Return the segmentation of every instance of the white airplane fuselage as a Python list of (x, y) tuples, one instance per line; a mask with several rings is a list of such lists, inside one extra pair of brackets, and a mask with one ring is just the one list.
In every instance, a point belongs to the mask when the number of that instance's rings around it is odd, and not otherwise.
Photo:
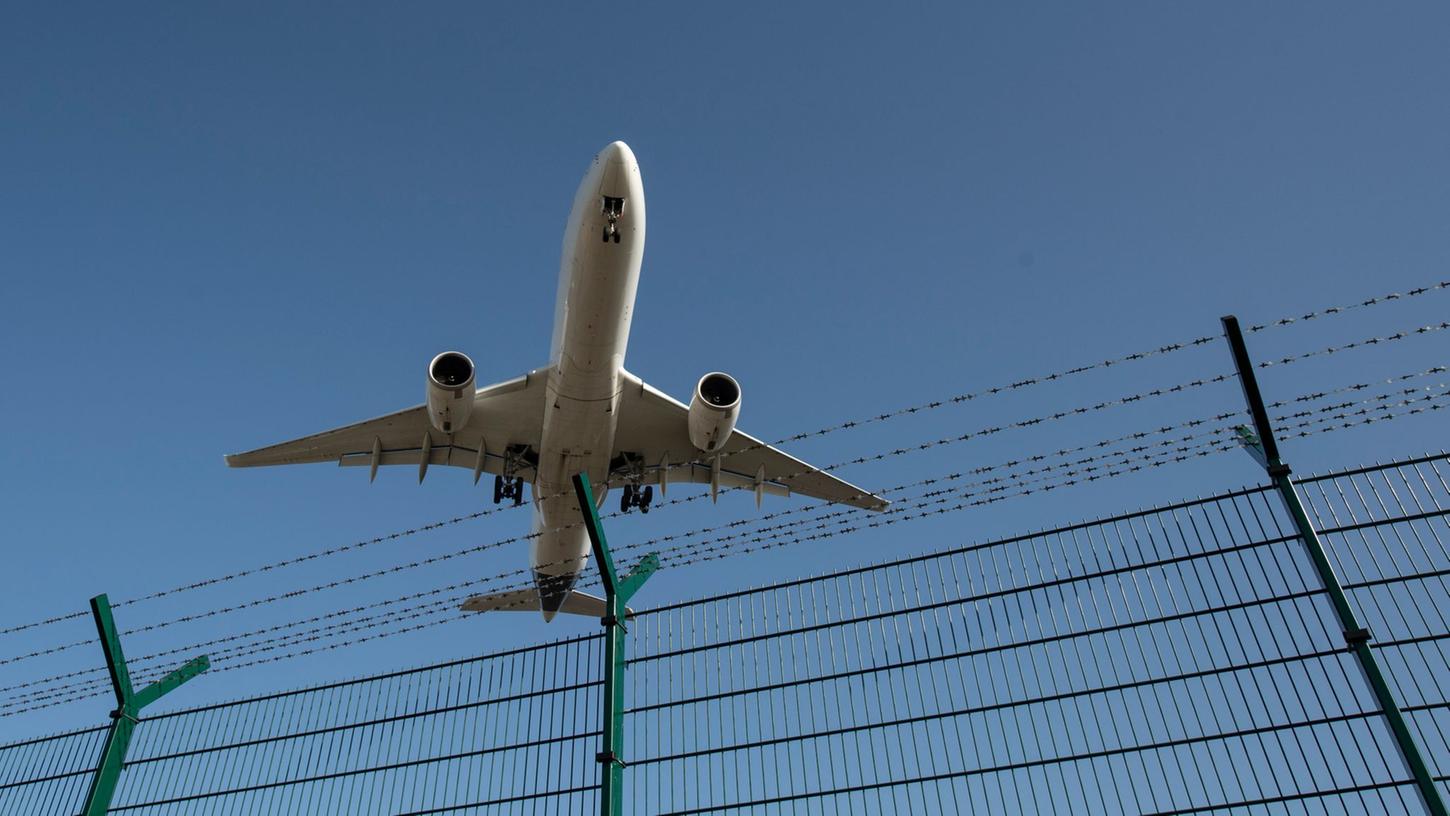
[(599, 153), (578, 188), (564, 235), (541, 443), (533, 488), (534, 516), (531, 560), (546, 620), (552, 616), (588, 561), (590, 545), (573, 492), (572, 476), (584, 471), (601, 491), (609, 474), (622, 383), (621, 378), (644, 249), (646, 214), (641, 176), (635, 156), (624, 142), (614, 142)]

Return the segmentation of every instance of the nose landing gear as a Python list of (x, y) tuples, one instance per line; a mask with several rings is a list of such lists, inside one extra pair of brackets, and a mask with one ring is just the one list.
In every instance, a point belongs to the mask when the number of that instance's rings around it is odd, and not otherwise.
[(632, 507), (638, 507), (642, 513), (648, 514), (652, 503), (653, 494), (652, 485), (646, 485), (642, 487), (632, 484), (626, 484), (622, 491), (620, 505), (620, 513), (628, 513)]
[(608, 221), (602, 230), (602, 239), (606, 244), (612, 240), (616, 244), (620, 243), (620, 237), (617, 226), (617, 222), (624, 210), (625, 198), (619, 197), (603, 196), (602, 213)]

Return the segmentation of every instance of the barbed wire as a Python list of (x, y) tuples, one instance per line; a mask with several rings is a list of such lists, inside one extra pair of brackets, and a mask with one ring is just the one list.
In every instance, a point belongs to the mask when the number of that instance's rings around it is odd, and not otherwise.
[[(533, 539), (547, 532), (562, 532), (583, 526), (581, 520), (543, 531), (521, 534), (359, 574), (220, 607), (122, 631), (121, 635), (139, 634), (246, 610), (315, 593), (344, 587)], [(1233, 374), (1220, 374), (1075, 408), (982, 429), (931, 443), (886, 452), (845, 463), (841, 465), (875, 461), (997, 434), (1009, 429), (1025, 428), (1130, 404), (1228, 381), (1233, 378)], [(57, 653), (89, 644), (92, 640), (84, 639), (1, 659), (0, 666)], [(699, 500), (707, 494), (674, 498), (657, 504), (655, 508), (677, 506)], [(779, 477), (785, 479), (817, 473), (827, 472), (827, 468), (808, 467), (800, 472)], [(618, 517), (618, 512), (602, 516), (605, 520)]]
[[(843, 524), (835, 529), (739, 549), (728, 553), (712, 553), (693, 559), (689, 563), (695, 564), (750, 552), (823, 539), (867, 529), (886, 527), (906, 521), (990, 504), (1013, 497), (1042, 493), (1119, 476), (1237, 449), (1242, 445), (1235, 440), (1206, 443), (1181, 452), (1173, 451), (1157, 455), (1157, 461), (1133, 464), (1127, 457), (1115, 467), (1100, 468), (1095, 472), (1073, 476), (1061, 482), (1028, 488), (1009, 494), (993, 495), (903, 515), (872, 519), (856, 524)], [(1375, 409), (1366, 408), (1319, 420), (1320, 428), (1299, 430), (1289, 433), (1285, 438), (1296, 438), (1337, 431), (1450, 407), (1445, 393), (1402, 401), (1399, 405), (1427, 402), (1398, 414), (1393, 413), (1394, 404)], [(944, 505), (951, 499), (944, 496), (931, 503)], [(1003, 486), (993, 490), (1006, 491), (1011, 486)]]
[[(1169, 448), (1151, 455), (1182, 462), (1183, 455), (1202, 449), (1218, 450), (1221, 446), (1212, 439), (1228, 433), (1234, 429), (1230, 426), (1214, 429), (1205, 433), (1192, 434), (1179, 438), (1167, 439), (1148, 445), (1139, 445), (1124, 451), (1093, 455), (1078, 460), (1028, 470), (1024, 472), (995, 477), (966, 485), (966, 487), (988, 487), (986, 493), (1000, 492), (1011, 487), (1022, 487), (1062, 476), (1084, 477), (1117, 464), (1125, 465), (1155, 448)], [(1447, 385), (1442, 383), (1435, 386), (1418, 389), (1408, 389), (1382, 394), (1363, 400), (1340, 403), (1286, 415), (1277, 419), (1281, 424), (1296, 418), (1302, 420), (1286, 426), (1285, 435), (1290, 437), (1307, 435), (1304, 429), (1339, 423), (1338, 427), (1350, 427), (1356, 422), (1344, 423), (1345, 419), (1370, 415), (1377, 411), (1383, 413), (1395, 408), (1443, 397)], [(678, 547), (666, 555), (665, 559), (690, 563), (689, 557), (700, 550), (696, 548)], [(957, 491), (938, 488), (909, 499), (917, 502), (941, 496), (957, 494)], [(722, 544), (748, 533), (711, 539), (707, 548), (714, 550), (725, 550)], [(952, 474), (920, 481), (922, 485), (931, 485), (961, 478), (964, 474)], [(845, 516), (849, 514), (838, 513), (815, 517), (791, 524), (818, 522), (832, 516)], [(1121, 461), (1105, 465), (1091, 464), (1115, 457), (1123, 457)], [(619, 552), (644, 548), (646, 544), (639, 543), (621, 548)], [(762, 541), (759, 534), (772, 528), (766, 527), (753, 531), (756, 535), (752, 542)], [(986, 466), (974, 470), (978, 473), (989, 472), (1000, 466)], [(1208, 439), (1192, 447), (1184, 444), (1192, 439)], [(1402, 399), (1390, 405), (1377, 404), (1397, 397)], [(1231, 412), (1218, 416), (1220, 420), (1239, 415)], [(1189, 426), (1202, 424), (1202, 420), (1194, 420), (1184, 424)], [(1137, 433), (1123, 439), (1141, 438), (1147, 434)], [(1222, 449), (1231, 449), (1239, 444), (1234, 441)], [(1022, 462), (1007, 462), (1001, 466), (1016, 466)], [(866, 522), (866, 526), (880, 526), (874, 522)], [(909, 509), (912, 505), (902, 503), (901, 508)], [(766, 538), (780, 538), (776, 532)], [(526, 589), (523, 584), (512, 589)], [(894, 515), (890, 510), (883, 517)], [(1414, 397), (1421, 392), (1425, 392), (1424, 396)], [(1320, 416), (1333, 412), (1331, 416)], [(788, 525), (774, 525), (781, 528)]]
[[(993, 465), (980, 466), (964, 472), (928, 478), (878, 491), (882, 495), (890, 495), (905, 489), (932, 485), (1029, 463), (1037, 463), (1052, 457), (1061, 457), (1090, 450), (1099, 450), (1125, 442), (1135, 442), (1177, 430), (1195, 428), (1208, 423), (1229, 419), (1246, 413), (1241, 411), (1230, 411), (1162, 426), (1148, 431), (1139, 431), (1093, 443), (1062, 449), (1046, 454), (1037, 454)], [(717, 529), (727, 529), (823, 508), (814, 505), (780, 510), (762, 517), (732, 522), (713, 529), (709, 528), (662, 536), (649, 541), (628, 544), (616, 549), (620, 553), (712, 533)], [(1358, 392), (1373, 387), (1376, 383), (1357, 383), (1272, 403), (1265, 407), (1271, 410), (1317, 400), (1341, 393)], [(1384, 400), (1394, 396), (1412, 394), (1418, 389), (1406, 389), (1392, 394), (1385, 394), (1362, 401), (1341, 403), (1286, 415), (1283, 419), (1297, 419), (1311, 415)], [(1426, 370), (1384, 379), (1382, 383), (1391, 384), (1447, 372), (1446, 367), (1438, 366)], [(1175, 440), (1167, 440), (1131, 448), (1132, 453), (1196, 437), (1190, 436)], [(1098, 457), (1087, 458), (1041, 468), (1044, 472), (1093, 461)], [(837, 509), (815, 518), (855, 515), (850, 511)], [(912, 452), (952, 439), (948, 437), (901, 451)], [(1226, 432), (1226, 427), (1210, 432), (1216, 434)]]
[[(1198, 388), (1232, 379), (1233, 374), (1220, 374), (1095, 403), (996, 426), (988, 426), (975, 431), (840, 462), (823, 468), (809, 467), (800, 474), (826, 472), (846, 466), (878, 461), (999, 433), (1010, 428), (1026, 428)], [(527, 533), (349, 577), (272, 595), (123, 631), (122, 635), (133, 635), (249, 609), (322, 591), (339, 588), (532, 539), (540, 533)], [(1345, 350), (1374, 347), (1408, 337), (1421, 336), (1450, 327), (1450, 323), (1442, 323), (1315, 350), (1276, 361), (1280, 365)], [(92, 640), (84, 639), (0, 660), (0, 666), (54, 654), (90, 644)], [(662, 503), (660, 507), (678, 505), (700, 500), (708, 493), (674, 498)], [(560, 531), (582, 526), (581, 521), (559, 527)], [(1434, 367), (1427, 372), (1403, 375), (1399, 379), (1436, 372)], [(602, 517), (608, 519), (621, 515), (613, 512)], [(1342, 388), (1368, 387), (1367, 383)]]
[[(897, 409), (870, 417), (848, 421), (784, 437), (772, 443), (761, 443), (725, 454), (726, 458), (760, 449), (768, 444), (777, 445), (819, 437), (839, 431), (863, 427), (896, 418), (1060, 380), (1085, 373), (1206, 345), (1221, 338), (1217, 335), (1205, 335), (1181, 342), (1172, 343), (1055, 372)], [(113, 603), (113, 609), (212, 586), (264, 573), (474, 520), (508, 510), (512, 506), (499, 506), (419, 526), (205, 579)], [(1450, 288), (1450, 280), (1410, 289), (1403, 293), (1392, 292), (1339, 306), (1332, 306), (1298, 315), (1291, 315), (1249, 326), (1244, 330), (1250, 334), (1416, 297)], [(89, 612), (78, 611), (23, 624), (0, 627), (0, 636), (84, 617)], [(710, 457), (705, 457), (685, 464), (707, 464)], [(568, 497), (568, 491), (564, 491), (550, 498)], [(1315, 354), (1333, 353), (1330, 349)]]
[[(529, 574), (531, 569), (515, 568), (490, 577), (457, 583), (443, 589), (410, 594), (403, 597), (349, 610), (339, 610), (300, 621), (269, 627), (263, 630), (218, 638), (158, 652), (133, 660), (134, 665), (170, 655), (257, 636), (269, 632), (354, 614), (369, 609), (436, 594), (442, 591), (455, 590), (483, 583), (495, 583), (501, 579)], [(797, 513), (820, 509), (816, 504), (804, 507), (792, 508), (711, 527), (698, 528), (684, 533), (667, 535), (629, 544), (618, 549), (621, 553), (654, 546), (672, 541), (763, 522)], [(1141, 439), (1156, 433), (1165, 432), (1179, 426), (1165, 426), (1154, 431), (1133, 433), (1115, 440), (1107, 440), (1094, 444), (1099, 447), (1124, 439)], [(941, 479), (932, 478), (884, 489), (881, 493), (888, 494), (916, 486), (935, 484)], [(1086, 445), (1075, 448), (1027, 457), (1025, 461), (1039, 461), (1054, 455), (1059, 456), (1086, 449)], [(1012, 467), (1021, 463), (1016, 459), (1000, 465), (988, 465), (973, 469), (971, 473), (991, 472), (999, 467)], [(936, 444), (947, 444), (957, 438), (950, 437), (908, 449), (900, 449), (901, 454), (919, 451)], [(0, 688), (0, 692), (22, 688), (58, 678), (47, 679)], [(1183, 425), (1194, 426), (1210, 419), (1191, 420)], [(105, 668), (95, 668), (81, 673), (103, 673)], [(1216, 416), (1221, 419), (1236, 415), (1237, 411)], [(80, 641), (73, 645), (85, 645), (91, 641)], [(571, 560), (556, 563), (563, 566)], [(73, 674), (59, 676), (70, 678)], [(542, 567), (555, 566), (545, 563)]]
[[(283, 624), (261, 630), (223, 637), (166, 650), (135, 659), (131, 663), (138, 665), (163, 657), (256, 636), (280, 629), (292, 628), (341, 616), (349, 616), (368, 609), (463, 588), (481, 583), (495, 583), (503, 579), (528, 574), (532, 570), (519, 568), (510, 570), (488, 578), (462, 582), (440, 589), (431, 590), (381, 602), (375, 606), (361, 607), (350, 610), (331, 612), (298, 622)], [(727, 530), (821, 508), (814, 505), (804, 507), (790, 508), (761, 516), (738, 520), (721, 525), (696, 529), (684, 533), (667, 535), (640, 542), (635, 542), (618, 548), (617, 552), (622, 553), (723, 530)], [(1059, 450), (1049, 454), (1040, 454), (1028, 457), (1021, 461), (1013, 460), (997, 465), (980, 466), (968, 472), (972, 474), (991, 472), (1001, 467), (1015, 467), (1023, 461), (1041, 461), (1053, 456), (1062, 456), (1085, 450), (1089, 447), (1101, 447), (1125, 440), (1146, 438), (1157, 433), (1164, 433), (1179, 427), (1192, 427), (1214, 419), (1223, 420), (1242, 412), (1228, 412), (1214, 417), (1192, 420), (1177, 425), (1160, 427), (1154, 431), (1136, 432), (1111, 440), (1104, 440), (1093, 445)], [(953, 474), (947, 477), (930, 478), (881, 490), (880, 494), (890, 494), (914, 487), (930, 485), (959, 478), (963, 474)], [(0, 688), (0, 693), (85, 673), (104, 673), (103, 667)], [(727, 541), (749, 532), (724, 536), (716, 541)], [(937, 443), (951, 442), (953, 438), (937, 439)], [(902, 452), (912, 452), (925, 448), (920, 446)], [(816, 517), (807, 521), (817, 520), (822, 517)], [(557, 565), (568, 563), (561, 561)]]
[[(1044, 492), (1098, 479), (1103, 472), (1119, 475), (1113, 468), (1129, 466), (1125, 472), (1135, 472), (1145, 469), (1143, 465), (1130, 466), (1135, 457), (1152, 448), (1167, 448), (1148, 456), (1157, 457), (1160, 461), (1146, 463), (1150, 468), (1236, 447), (1240, 444), (1236, 439), (1218, 443), (1213, 437), (1223, 436), (1232, 431), (1230, 426), (1210, 431), (1116, 452), (1106, 456), (1096, 456), (1013, 475), (988, 479), (978, 484), (993, 486), (983, 492), (990, 494), (1029, 484), (1047, 482), (1051, 479), (1069, 477), (1057, 485), (1048, 484), (1037, 492)], [(1336, 409), (1341, 411), (1330, 416), (1310, 418), (1290, 426), (1284, 438), (1296, 438), (1323, 431), (1302, 430), (1317, 425), (1333, 428), (1351, 427), (1360, 423), (1346, 419), (1370, 416), (1377, 412), (1387, 414), (1396, 407), (1446, 398), (1443, 384), (1441, 392), (1421, 397), (1403, 399), (1397, 403), (1360, 408), (1352, 411), (1343, 409), (1391, 398), (1395, 395), (1384, 395), (1361, 402), (1345, 403), (1313, 411), (1301, 412), (1293, 416), (1305, 416)], [(880, 515), (859, 523), (843, 523), (843, 531), (886, 526), (900, 521), (894, 507)], [(935, 498), (934, 505), (949, 501), (955, 490), (936, 489), (923, 494), (919, 499)], [(781, 538), (779, 532), (751, 539), (751, 543)], [(922, 506), (922, 500), (912, 504), (902, 504), (901, 513)], [(1049, 471), (1067, 469), (1060, 473), (1023, 479), (1034, 473), (1045, 474)], [(955, 509), (981, 504), (971, 502), (948, 508)], [(839, 514), (831, 513), (818, 518), (823, 519), (837, 518)], [(1117, 462), (1098, 463), (1114, 457), (1123, 457)], [(1205, 439), (1193, 445), (1183, 444), (1193, 439)], [(1427, 410), (1438, 410), (1443, 404), (1436, 403)], [(1012, 495), (1028, 495), (1034, 491), (1027, 490)], [(907, 518), (919, 517), (924, 514), (906, 514)], [(1422, 408), (1407, 413), (1421, 413)], [(819, 519), (805, 519), (806, 524)]]
[(1335, 346), (1331, 346), (1281, 358), (1276, 360), (1267, 360), (1256, 363), (1256, 367), (1260, 369), (1297, 362), (1315, 357), (1329, 355), (1364, 347), (1391, 343), (1416, 336), (1423, 336), (1435, 332), (1450, 329), (1450, 322), (1442, 322), (1437, 324), (1429, 324), (1383, 336), (1372, 337), (1364, 340)]
[[(970, 483), (965, 487), (989, 487), (985, 494), (999, 493), (1012, 487), (1022, 488), (1064, 476), (1071, 479), (1063, 484), (1038, 488), (1042, 492), (1077, 483), (1076, 476), (1084, 481), (1095, 481), (1097, 472), (1117, 467), (1128, 467), (1127, 472), (1135, 472), (1146, 467), (1156, 467), (1168, 461), (1182, 461), (1201, 450), (1213, 452), (1223, 448), (1211, 440), (1229, 431), (1227, 426), (1210, 431), (1133, 447), (1129, 450), (1095, 454), (1081, 459)], [(1228, 412), (1210, 417), (1195, 419), (1149, 431), (1141, 431), (1112, 439), (1046, 454), (1034, 455), (1023, 460), (979, 467), (967, 472), (922, 480), (910, 484), (884, 489), (881, 493), (894, 493), (910, 487), (934, 485), (1021, 464), (1112, 445), (1126, 441), (1134, 441), (1176, 429), (1197, 427), (1208, 422), (1226, 420), (1243, 412)], [(228, 648), (212, 655), (213, 660), (224, 660), (233, 655), (246, 656), (370, 628), (372, 622), (384, 618), (380, 615), (370, 615), (331, 625)], [(1382, 411), (1420, 401), (1415, 399), (1404, 400), (1392, 406), (1381, 406), (1350, 412), (1343, 409), (1380, 403), (1390, 399), (1445, 388), (1443, 383), (1435, 387), (1403, 389), (1362, 400), (1336, 404), (1299, 412), (1276, 418), (1276, 422), (1305, 418), (1296, 428), (1339, 421), (1347, 417), (1366, 415), (1376, 410)], [(755, 545), (745, 551), (777, 546), (769, 542), (781, 540), (789, 529), (815, 523), (814, 530), (828, 530), (828, 522), (849, 514), (840, 511), (733, 534), (712, 540), (704, 551), (730, 550), (729, 542), (753, 534), (748, 543)], [(945, 511), (935, 510), (913, 514), (904, 512), (926, 504), (942, 504), (958, 494), (956, 489), (935, 489), (919, 496), (908, 498), (884, 515), (888, 517), (905, 514), (905, 518), (916, 518)], [(1368, 383), (1359, 383), (1308, 394), (1270, 404), (1270, 409), (1317, 400), (1332, 394), (1361, 391), (1372, 386)], [(37, 702), (77, 686), (93, 685), (104, 687), (105, 680), (93, 683), (68, 684), (24, 695), (17, 695), (0, 707), (7, 708), (26, 702)], [(442, 594), (494, 579), (483, 579), (443, 587), (372, 605), (376, 607), (432, 595)], [(244, 633), (228, 637), (169, 650), (142, 658), (138, 663), (169, 654), (197, 649), (211, 644), (255, 637), (258, 633)], [(692, 547), (678, 547), (665, 556), (665, 562), (694, 563), (702, 547), (698, 543)], [(1415, 378), (1445, 372), (1446, 368), (1438, 366), (1427, 370), (1385, 379), (1384, 383), (1399, 383)], [(456, 603), (452, 598), (426, 603), (405, 612), (431, 609), (441, 606), (456, 608)], [(75, 676), (84, 672), (78, 672), (0, 689), (4, 691)], [(1172, 448), (1155, 454), (1134, 465), (1135, 458), (1155, 448)], [(349, 610), (315, 617), (305, 622), (315, 622), (339, 615), (349, 615)], [(888, 525), (897, 522), (884, 519), (864, 524), (868, 527)], [(650, 546), (650, 541), (620, 548), (620, 552)], [(679, 536), (667, 536), (660, 540), (694, 536), (702, 531), (693, 531)], [(1119, 461), (1101, 465), (1091, 464), (1115, 457), (1124, 457)], [(1188, 441), (1205, 438), (1209, 440), (1192, 446), (1186, 445)], [(271, 627), (263, 632), (296, 625), (286, 623), (281, 627)], [(1331, 417), (1318, 416), (1332, 411), (1341, 411)], [(1033, 490), (1026, 490), (1012, 495), (1029, 495)], [(386, 621), (396, 620), (398, 615), (388, 615)], [(1151, 461), (1153, 456), (1160, 457), (1163, 461)], [(1433, 394), (1420, 400), (1435, 399)], [(1067, 469), (1061, 476), (1054, 472)], [(968, 497), (979, 494), (965, 493)], [(819, 535), (804, 538), (811, 540)], [(737, 526), (736, 522), (725, 527)], [(803, 540), (798, 537), (789, 541)]]
[[(781, 481), (824, 472), (844, 466), (877, 461), (944, 445), (960, 443), (998, 434), (1011, 429), (1024, 429), (1197, 389), (1235, 379), (1234, 373), (1220, 373), (1090, 404), (997, 425), (987, 426), (974, 431), (915, 446), (895, 449), (825, 467), (807, 466), (798, 472), (777, 477)], [(125, 631), (125, 635), (140, 633), (255, 607), (316, 592), (343, 587), (353, 584), (536, 538), (543, 534), (561, 532), (582, 527), (582, 521), (576, 521), (549, 530), (526, 533), (333, 581), (211, 610)], [(1373, 347), (1450, 328), (1450, 321), (1319, 349), (1274, 361), (1279, 365), (1286, 365), (1313, 357), (1361, 348)], [(658, 504), (658, 508), (677, 506), (701, 500), (709, 495), (704, 493), (667, 500)], [(609, 513), (603, 519), (617, 518), (621, 513)]]
[[(1135, 447), (1128, 451), (1118, 451), (1108, 455), (1097, 455), (1019, 473), (994, 477), (968, 484), (973, 487), (982, 487), (987, 494), (1030, 483), (1046, 482), (1059, 478), (1090, 475), (1097, 471), (1128, 464), (1132, 456), (1153, 455), (1181, 462), (1181, 455), (1205, 448), (1217, 449), (1215, 438), (1224, 436), (1231, 429), (1219, 428), (1205, 434), (1195, 434)], [(732, 539), (741, 540), (748, 538), (753, 543), (781, 538), (797, 528), (823, 529), (832, 524), (843, 524), (853, 520), (837, 511), (814, 517), (789, 521), (761, 531), (748, 531), (708, 542), (711, 547)], [(876, 518), (889, 518), (919, 506), (926, 500), (955, 493), (956, 489), (938, 488), (924, 493)], [(697, 542), (677, 547), (673, 552), (685, 552), (706, 542)], [(1206, 439), (1194, 445), (1186, 444), (1193, 439)], [(874, 526), (869, 520), (865, 526)], [(1118, 461), (1114, 457), (1126, 457)]]
[[(901, 514), (827, 530), (776, 542), (751, 542), (754, 546), (694, 555), (688, 560), (676, 563), (667, 558), (661, 566), (696, 564), (731, 556), (847, 534), (866, 529), (884, 527), (912, 520), (994, 503), (1019, 495), (1030, 495), (1123, 475), (1240, 448), (1238, 441), (1212, 442), (1177, 451), (1169, 451), (1148, 457), (1126, 457), (1114, 468), (1110, 466), (1088, 473), (1073, 474), (1061, 483), (1026, 487), (1017, 493), (984, 496), (950, 506), (939, 506), (912, 514)], [(1297, 438), (1342, 430), (1450, 407), (1443, 392), (1373, 408), (1366, 408), (1303, 421), (1287, 427), (1287, 438)], [(447, 617), (388, 631), (384, 631), (276, 655), (215, 667), (212, 671), (226, 671), (302, 657), (442, 624), (461, 617), (451, 608)], [(368, 631), (396, 621), (413, 620), (433, 614), (432, 608), (450, 602), (439, 601), (360, 626), (352, 627), (347, 631)], [(99, 692), (88, 692), (0, 712), (1, 718), (85, 699)], [(326, 636), (309, 635), (292, 644), (325, 640)], [(928, 504), (943, 505), (953, 498), (947, 495)], [(1394, 413), (1393, 408), (1416, 405), (1408, 411)], [(1010, 487), (1002, 486), (996, 491), (1006, 491)]]
[[(641, 542), (632, 543), (619, 548), (618, 552), (647, 548), (672, 541), (763, 522), (773, 519), (821, 508), (816, 505), (777, 511), (764, 516), (739, 520), (716, 526), (697, 529), (678, 534), (667, 535)], [(290, 628), (362, 611), (368, 607), (362, 607), (352, 610), (336, 611), (302, 621), (270, 627), (264, 630), (219, 638), (163, 651), (134, 660), (133, 664), (142, 664), (157, 658), (251, 637), (280, 629)], [(503, 579), (528, 574), (530, 569), (513, 569), (488, 578), (462, 582), (438, 590), (416, 593), (375, 604), (374, 608), (438, 593), (442, 591), (455, 590), (480, 583), (496, 583)], [(1101, 447), (1125, 440), (1143, 439), (1156, 433), (1164, 433), (1179, 427), (1192, 427), (1214, 419), (1224, 419), (1234, 416), (1240, 412), (1228, 412), (1214, 417), (1191, 420), (1177, 425), (1165, 426), (1154, 431), (1136, 432), (1114, 439), (1099, 442), (1090, 447)], [(895, 493), (913, 487), (930, 485), (959, 478), (963, 474), (953, 474), (947, 477), (926, 479), (881, 490), (883, 494)], [(1084, 450), (1091, 446), (1079, 447), (1026, 457), (1023, 461), (1035, 462)], [(1023, 462), (1011, 460), (1000, 465), (988, 465), (975, 468), (968, 473), (975, 474), (991, 472), (1001, 467), (1014, 467)], [(13, 690), (60, 678), (47, 678), (42, 680), (1, 688), (0, 692)], [(716, 541), (726, 541), (742, 534), (736, 533)], [(105, 669), (97, 668), (82, 673), (102, 673)], [(946, 438), (937, 442), (949, 442), (952, 438)], [(920, 446), (903, 452), (919, 450)], [(59, 676), (70, 678), (73, 674)]]

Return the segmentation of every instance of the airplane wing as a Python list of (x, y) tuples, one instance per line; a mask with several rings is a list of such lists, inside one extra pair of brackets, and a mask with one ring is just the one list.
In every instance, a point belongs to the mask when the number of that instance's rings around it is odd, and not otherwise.
[[(482, 472), (502, 474), (507, 448), (515, 445), (539, 448), (547, 372), (543, 369), (478, 390), (467, 426), (451, 435), (432, 428), (425, 405), (255, 450), (226, 456), (226, 463), (233, 468), (337, 461), (341, 466), (370, 466), (374, 475), (380, 465), (417, 465), (421, 477), (429, 465), (449, 465), (474, 469), (475, 481)], [(516, 475), (532, 481), (533, 466), (516, 469)]]
[(689, 482), (755, 490), (758, 503), (762, 494), (788, 495), (792, 493), (869, 510), (883, 510), (890, 502), (826, 473), (737, 429), (732, 433), (714, 462), (706, 461), (689, 439), (687, 420), (689, 407), (627, 372), (622, 372), (623, 386), (615, 443), (616, 451), (633, 453), (643, 458), (644, 482), (664, 486), (671, 482)]

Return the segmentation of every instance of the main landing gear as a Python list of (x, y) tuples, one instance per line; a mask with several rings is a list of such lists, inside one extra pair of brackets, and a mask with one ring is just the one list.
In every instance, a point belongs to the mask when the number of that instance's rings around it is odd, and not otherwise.
[(506, 480), (501, 476), (495, 476), (493, 500), (496, 505), (506, 498), (513, 501), (514, 506), (521, 505), (523, 498), (523, 478), (518, 478)]
[(620, 513), (628, 513), (632, 507), (638, 507), (642, 513), (648, 513), (651, 506), (653, 494), (652, 485), (646, 485), (642, 487), (632, 484), (625, 484), (621, 494)]

